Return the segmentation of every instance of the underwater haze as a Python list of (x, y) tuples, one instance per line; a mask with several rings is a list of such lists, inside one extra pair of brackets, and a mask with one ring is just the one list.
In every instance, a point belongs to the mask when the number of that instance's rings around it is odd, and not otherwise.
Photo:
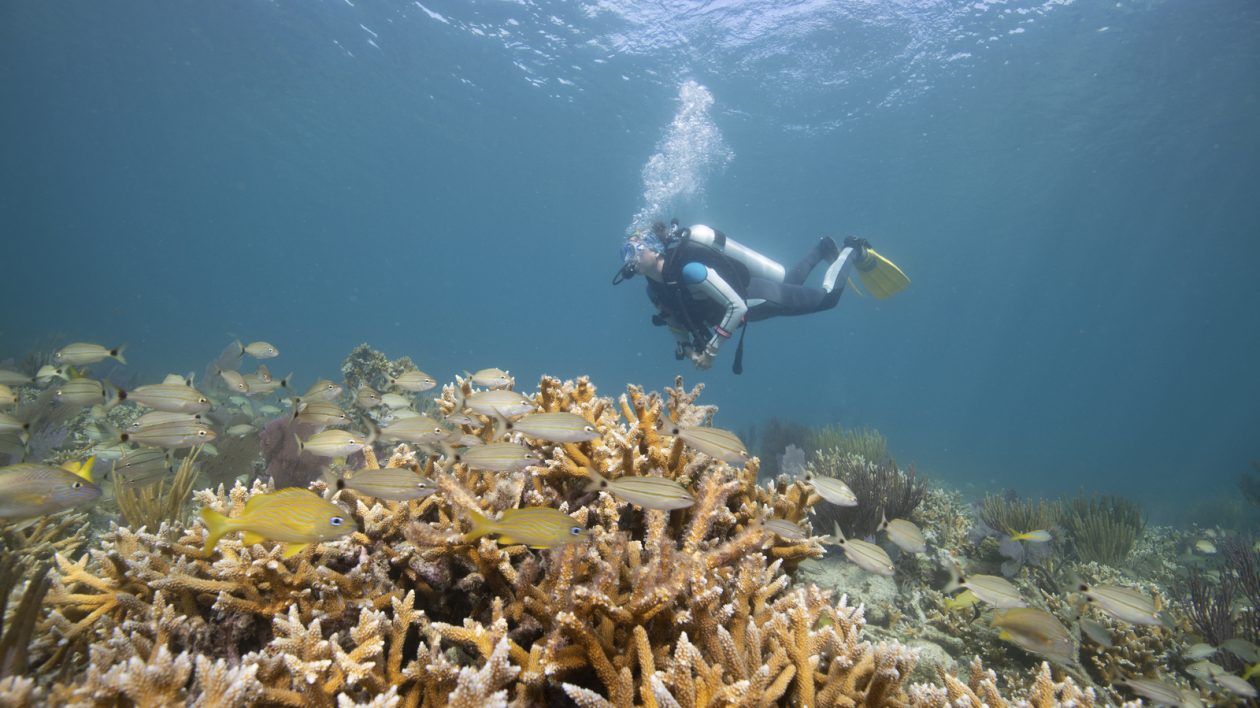
[[(440, 380), (491, 365), (508, 369), (522, 382), (587, 374), (611, 396), (628, 382), (659, 391), (681, 373), (720, 408), (716, 423), (732, 430), (779, 419), (879, 428), (900, 462), (959, 485), (1028, 495), (1115, 491), (1140, 500), (1153, 515), (1234, 491), (1235, 480), (1260, 456), (1260, 276), (1260, 82), (1260, 5), (1250, 0), (887, 2), (412, 2), (236, 0), (232, 2), (6, 3), (0, 9), (0, 145), (0, 228), (5, 236), (0, 361), (64, 342), (128, 343), (129, 372), (146, 383), (172, 371), (200, 371), (232, 338), (275, 342), (302, 389), (318, 376), (335, 376), (342, 358), (360, 341), (415, 362)], [(623, 238), (633, 226), (669, 217), (709, 225), (785, 264), (795, 262), (821, 235), (861, 235), (908, 273), (911, 288), (884, 301), (847, 292), (833, 312), (754, 323), (747, 332), (743, 375), (731, 374), (732, 345), (706, 373), (674, 360), (672, 337), (652, 324), (641, 278), (612, 287)]]

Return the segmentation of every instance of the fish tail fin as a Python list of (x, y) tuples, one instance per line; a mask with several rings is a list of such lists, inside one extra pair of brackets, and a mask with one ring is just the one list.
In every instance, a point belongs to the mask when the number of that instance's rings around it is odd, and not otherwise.
[(480, 513), (474, 510), (469, 510), (469, 516), (472, 523), (472, 528), (464, 535), (463, 540), (467, 542), (473, 541), (492, 532), (492, 522)]
[(587, 466), (586, 470), (590, 477), (590, 481), (585, 485), (584, 492), (598, 491), (608, 486), (608, 480), (592, 467)]
[(203, 553), (210, 554), (221, 538), (230, 531), (229, 518), (207, 507), (203, 507), (199, 512), (208, 530), (206, 541), (203, 547)]
[(128, 347), (125, 343), (109, 351), (109, 356), (125, 366), (127, 363), (123, 355), (124, 350)]
[(951, 563), (949, 570), (950, 574), (950, 580), (941, 592), (948, 594), (962, 588), (966, 581), (962, 573), (961, 569), (957, 563)]

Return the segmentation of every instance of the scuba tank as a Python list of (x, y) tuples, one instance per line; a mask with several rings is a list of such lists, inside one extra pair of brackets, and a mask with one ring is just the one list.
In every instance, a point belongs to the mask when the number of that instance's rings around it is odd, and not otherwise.
[(708, 249), (742, 264), (746, 267), (750, 276), (772, 281), (778, 283), (783, 283), (786, 273), (783, 265), (729, 238), (722, 232), (701, 224), (686, 228), (680, 228), (676, 219), (671, 222), (672, 230), (669, 241), (685, 240)]

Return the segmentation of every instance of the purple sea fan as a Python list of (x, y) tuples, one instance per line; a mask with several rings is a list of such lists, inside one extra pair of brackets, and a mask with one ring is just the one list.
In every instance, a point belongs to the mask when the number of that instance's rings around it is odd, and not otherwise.
[(321, 476), (325, 463), (323, 459), (308, 452), (299, 452), (295, 436), (305, 439), (319, 430), (318, 426), (293, 420), (288, 416), (283, 415), (266, 424), (260, 435), (263, 456), (266, 462), (266, 471), (271, 477), (276, 488), (293, 487), (305, 488)]

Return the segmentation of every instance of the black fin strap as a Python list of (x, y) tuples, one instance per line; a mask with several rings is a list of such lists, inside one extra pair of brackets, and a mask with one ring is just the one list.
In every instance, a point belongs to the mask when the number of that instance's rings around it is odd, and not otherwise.
[(742, 374), (743, 370), (744, 337), (748, 327), (746, 322), (741, 329), (741, 334), (738, 342), (733, 365), (732, 370), (734, 374), (738, 375)]

